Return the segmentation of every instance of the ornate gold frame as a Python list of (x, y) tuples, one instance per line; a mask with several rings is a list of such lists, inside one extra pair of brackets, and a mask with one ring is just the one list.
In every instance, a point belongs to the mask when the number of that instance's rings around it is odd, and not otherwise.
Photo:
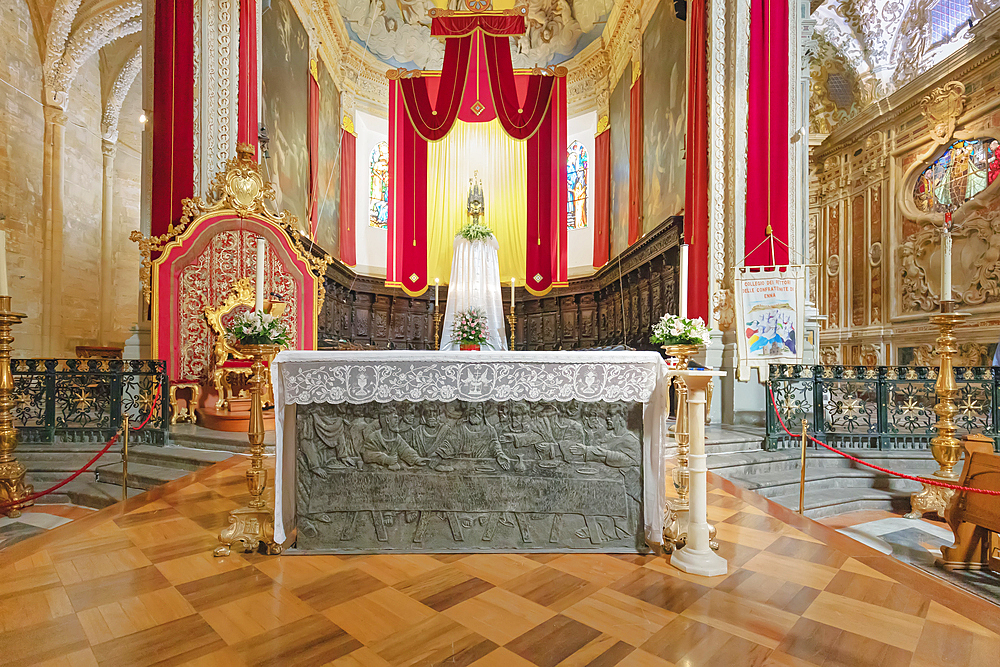
[[(251, 368), (224, 368), (223, 364), (229, 359), (249, 360), (251, 357), (240, 352), (229, 344), (226, 338), (222, 317), (240, 305), (253, 309), (255, 302), (254, 288), (249, 278), (240, 278), (222, 303), (215, 307), (207, 306), (204, 309), (205, 316), (216, 337), (213, 346), (212, 381), (218, 394), (217, 409), (221, 410), (228, 409), (232, 393), (232, 387), (227, 375), (241, 375), (249, 379), (252, 373)], [(269, 380), (264, 387), (269, 391)]]
[(265, 201), (273, 201), (276, 195), (272, 184), (264, 178), (255, 156), (255, 150), (250, 144), (240, 143), (237, 147), (237, 155), (228, 161), (224, 170), (216, 174), (208, 190), (206, 200), (199, 197), (182, 200), (183, 214), (176, 225), (171, 224), (164, 235), (145, 237), (138, 231), (131, 232), (130, 239), (138, 244), (141, 256), (140, 275), (143, 295), (147, 304), (151, 302), (152, 252), (163, 252), (169, 244), (176, 241), (193, 224), (205, 216), (229, 212), (241, 218), (258, 218), (277, 226), (285, 232), (296, 254), (318, 278), (316, 310), (321, 309), (325, 296), (324, 276), (327, 266), (334, 261), (328, 256), (318, 257), (308, 250), (303, 242), (303, 236), (296, 227), (297, 218), (286, 210), (279, 214), (272, 213), (265, 205)]

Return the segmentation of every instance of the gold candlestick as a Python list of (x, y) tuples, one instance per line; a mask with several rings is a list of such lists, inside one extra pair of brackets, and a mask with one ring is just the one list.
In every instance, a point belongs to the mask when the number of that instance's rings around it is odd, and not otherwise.
[(267, 482), (267, 471), (263, 468), (264, 445), (264, 426), (262, 392), (267, 380), (268, 370), (264, 363), (270, 361), (279, 350), (279, 345), (241, 345), (239, 350), (252, 358), (251, 376), (248, 385), (251, 396), (250, 418), (248, 430), (251, 458), (251, 466), (246, 475), (251, 499), (247, 507), (230, 511), (229, 524), (220, 532), (219, 540), (223, 544), (214, 551), (214, 556), (228, 556), (233, 544), (239, 542), (245, 552), (254, 552), (263, 544), (268, 554), (280, 554), (281, 546), (274, 541), (274, 524), (273, 511), (268, 508), (263, 497)]
[(507, 317), (511, 329), (509, 350), (513, 351), (515, 350), (516, 324), (517, 319), (512, 308), (509, 315)]
[[(931, 441), (931, 451), (940, 468), (932, 476), (943, 480), (954, 481), (960, 477), (954, 468), (963, 455), (961, 441), (954, 436), (957, 429), (954, 420), (959, 411), (956, 401), (960, 392), (954, 376), (953, 358), (958, 352), (954, 328), (965, 320), (970, 314), (953, 312), (952, 302), (942, 302), (941, 313), (930, 316), (930, 321), (938, 327), (940, 332), (936, 342), (941, 362), (935, 388), (938, 401), (934, 409), (938, 419), (935, 426), (938, 433)], [(918, 519), (923, 513), (933, 511), (944, 517), (944, 512), (953, 494), (951, 489), (924, 484), (923, 489), (911, 496), (911, 512), (905, 516)]]
[[(15, 457), (17, 442), (17, 434), (13, 424), (12, 410), (14, 405), (13, 396), (14, 385), (11, 370), (11, 358), (13, 337), (11, 333), (12, 325), (20, 323), (26, 314), (11, 312), (11, 296), (0, 296), (0, 505), (19, 500), (33, 494), (33, 486), (24, 484), (26, 469)], [(20, 504), (9, 507), (2, 512), (13, 518), (20, 516), (20, 508), (33, 505), (33, 501), (26, 501)]]
[(440, 331), (441, 323), (443, 316), (438, 310), (436, 305), (433, 315), (434, 337), (434, 349), (440, 349)]

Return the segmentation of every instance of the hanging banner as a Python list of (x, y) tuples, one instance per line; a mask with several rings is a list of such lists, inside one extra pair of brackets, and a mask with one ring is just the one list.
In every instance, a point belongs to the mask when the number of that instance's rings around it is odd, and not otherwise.
[(750, 368), (759, 368), (759, 378), (767, 378), (767, 365), (771, 363), (790, 364), (801, 364), (804, 341), (804, 272), (801, 267), (791, 266), (780, 270), (756, 271), (745, 268), (738, 269), (736, 277), (737, 312), (738, 376), (739, 381), (748, 381)]

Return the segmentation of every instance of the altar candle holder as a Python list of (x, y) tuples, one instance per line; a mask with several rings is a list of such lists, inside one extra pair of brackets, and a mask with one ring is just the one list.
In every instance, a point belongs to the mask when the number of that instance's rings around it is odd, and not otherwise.
[(514, 352), (515, 348), (516, 328), (517, 319), (512, 308), (510, 313), (507, 317), (510, 327), (511, 332), (510, 335), (510, 342), (509, 349)]
[(440, 347), (441, 324), (443, 316), (438, 310), (437, 306), (435, 306), (435, 310), (433, 314), (434, 340), (434, 349), (439, 351)]
[[(930, 442), (931, 451), (940, 468), (932, 476), (953, 483), (960, 477), (954, 469), (962, 455), (962, 443), (955, 435), (957, 428), (954, 419), (959, 411), (956, 401), (961, 393), (954, 376), (954, 357), (958, 351), (954, 329), (968, 317), (969, 313), (954, 312), (954, 301), (944, 299), (941, 303), (941, 312), (930, 316), (930, 320), (939, 330), (936, 346), (941, 362), (935, 386), (937, 401), (934, 410), (938, 418), (935, 427), (937, 434)], [(933, 511), (943, 518), (954, 491), (951, 489), (924, 484), (922, 490), (911, 495), (911, 512), (904, 516), (908, 518), (920, 518), (924, 513)]]
[(274, 512), (267, 507), (263, 496), (267, 483), (267, 470), (263, 468), (265, 430), (264, 426), (262, 392), (267, 380), (267, 368), (264, 362), (270, 362), (280, 349), (280, 345), (240, 345), (239, 351), (252, 358), (251, 376), (248, 382), (251, 398), (250, 415), (248, 431), (251, 459), (251, 465), (246, 474), (248, 487), (251, 497), (247, 507), (230, 511), (229, 525), (221, 531), (218, 540), (223, 544), (215, 549), (214, 556), (229, 556), (233, 544), (240, 543), (242, 552), (255, 552), (263, 544), (267, 553), (272, 555), (281, 553), (281, 546), (274, 541)]
[[(24, 484), (26, 469), (16, 458), (17, 434), (13, 424), (12, 412), (14, 405), (13, 395), (14, 387), (11, 369), (11, 358), (13, 337), (11, 332), (13, 324), (20, 324), (25, 314), (11, 311), (11, 296), (0, 296), (0, 504), (14, 503), (33, 494), (33, 486)], [(20, 517), (20, 508), (33, 505), (33, 501), (27, 500), (9, 507), (1, 512), (12, 518)]]

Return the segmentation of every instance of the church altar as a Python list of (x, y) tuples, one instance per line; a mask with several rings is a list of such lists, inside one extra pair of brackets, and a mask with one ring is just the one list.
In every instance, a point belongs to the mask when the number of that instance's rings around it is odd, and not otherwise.
[(498, 243), (495, 236), (483, 241), (472, 242), (457, 234), (454, 240), (454, 249), (448, 299), (443, 321), (440, 350), (458, 351), (460, 341), (452, 341), (451, 332), (456, 314), (476, 306), (484, 310), (488, 325), (488, 338), (483, 347), (496, 351), (508, 349), (506, 330), (503, 312), (502, 287), (499, 272)]
[(662, 543), (664, 515), (667, 366), (656, 352), (435, 352), (417, 351), (325, 352), (282, 351), (272, 362), (277, 437), (275, 540), (283, 544), (296, 535), (298, 550), (350, 553), (378, 552), (577, 551), (636, 553)]

